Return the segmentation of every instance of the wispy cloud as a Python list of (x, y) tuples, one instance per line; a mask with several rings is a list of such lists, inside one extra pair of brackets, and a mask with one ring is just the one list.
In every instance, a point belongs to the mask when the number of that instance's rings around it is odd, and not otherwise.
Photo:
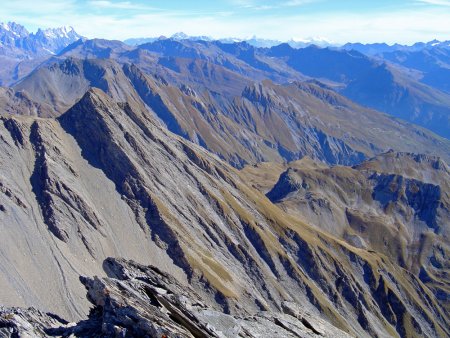
[(305, 5), (321, 1), (319, 0), (290, 0), (281, 4), (282, 7), (296, 7)]
[(252, 0), (231, 0), (232, 5), (242, 9), (262, 10), (266, 10), (274, 8), (274, 6), (268, 2)]
[(58, 12), (64, 14), (65, 12), (73, 10), (78, 3), (74, 0), (50, 0), (42, 1), (37, 4), (35, 0), (22, 0), (20, 1), (6, 1), (1, 4), (2, 11), (1, 15), (4, 16), (12, 13), (17, 14), (29, 15), (30, 14), (54, 14)]
[(450, 1), (446, 0), (417, 0), (417, 2), (426, 4), (430, 5), (445, 6), (449, 6), (450, 8)]
[(261, 10), (267, 10), (284, 8), (289, 7), (298, 7), (317, 2), (322, 0), (296, 0), (274, 1), (268, 1), (246, 0), (231, 0), (232, 4), (238, 7), (246, 9)]
[(116, 2), (105, 0), (88, 0), (88, 4), (93, 7), (105, 9), (112, 9), (133, 10), (158, 10), (158, 8), (141, 4), (131, 3), (133, 2), (127, 1)]

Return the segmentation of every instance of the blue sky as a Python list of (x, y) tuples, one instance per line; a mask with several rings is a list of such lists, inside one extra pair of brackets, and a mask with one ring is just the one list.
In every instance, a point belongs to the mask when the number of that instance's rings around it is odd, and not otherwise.
[(1, 4), (0, 21), (15, 21), (24, 25), (31, 31), (35, 31), (38, 27), (51, 27), (71, 25), (81, 34), (91, 38), (96, 37), (115, 39), (169, 35), (181, 31), (191, 35), (208, 35), (214, 37), (237, 37), (242, 38), (254, 36), (281, 40), (313, 38), (323, 38), (336, 43), (353, 42), (389, 42), (412, 43), (418, 41), (428, 41), (433, 39), (450, 40), (450, 0), (313, 0), (210, 0), (186, 1), (154, 0), (147, 1), (99, 0), (30, 0), (12, 1), (8, 0)]

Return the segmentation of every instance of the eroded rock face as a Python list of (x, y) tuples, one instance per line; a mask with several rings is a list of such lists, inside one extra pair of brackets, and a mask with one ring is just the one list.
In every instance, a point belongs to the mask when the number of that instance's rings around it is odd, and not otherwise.
[(105, 270), (109, 277), (103, 278), (79, 277), (87, 291), (87, 297), (93, 305), (88, 318), (75, 324), (67, 322), (53, 314), (46, 314), (31, 308), (26, 310), (17, 308), (10, 309), (0, 308), (0, 337), (44, 337), (48, 336), (99, 337), (192, 337), (198, 338), (221, 337), (298, 337), (350, 337), (349, 335), (316, 316), (309, 314), (298, 304), (285, 302), (281, 312), (261, 312), (251, 316), (242, 311), (241, 315), (233, 315), (226, 314), (208, 304), (192, 288), (181, 285), (175, 278), (152, 266), (144, 266), (131, 261), (108, 258), (104, 263)]

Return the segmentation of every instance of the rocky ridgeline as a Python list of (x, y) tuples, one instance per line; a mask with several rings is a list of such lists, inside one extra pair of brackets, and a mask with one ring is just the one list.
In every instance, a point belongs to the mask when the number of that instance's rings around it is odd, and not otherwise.
[(87, 291), (87, 297), (93, 306), (87, 319), (76, 323), (70, 323), (56, 315), (39, 311), (33, 308), (26, 309), (14, 308), (0, 308), (0, 337), (132, 337), (196, 337), (200, 338), (215, 337), (336, 337), (351, 337), (327, 322), (304, 311), (299, 304), (287, 302), (282, 304), (282, 312), (263, 312), (253, 315), (243, 313), (239, 316), (226, 314), (206, 304), (192, 288), (181, 285), (175, 278), (152, 266), (144, 266), (131, 261), (109, 258), (104, 261), (104, 269), (109, 277), (101, 278), (79, 277)]

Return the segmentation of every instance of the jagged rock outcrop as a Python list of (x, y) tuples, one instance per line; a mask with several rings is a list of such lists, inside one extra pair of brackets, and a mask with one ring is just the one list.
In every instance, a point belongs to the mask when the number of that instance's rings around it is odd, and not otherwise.
[(182, 285), (173, 277), (152, 266), (144, 266), (134, 262), (109, 258), (103, 263), (108, 277), (104, 278), (79, 277), (87, 290), (87, 296), (93, 306), (87, 319), (76, 323), (70, 323), (53, 314), (40, 312), (34, 309), (0, 308), (0, 337), (62, 337), (195, 337), (199, 338), (220, 337), (245, 337), (249, 338), (282, 336), (283, 337), (323, 337), (344, 338), (350, 336), (327, 322), (306, 312), (299, 304), (285, 302), (280, 312), (262, 312), (252, 315), (233, 315), (226, 314), (205, 303), (193, 289)]

